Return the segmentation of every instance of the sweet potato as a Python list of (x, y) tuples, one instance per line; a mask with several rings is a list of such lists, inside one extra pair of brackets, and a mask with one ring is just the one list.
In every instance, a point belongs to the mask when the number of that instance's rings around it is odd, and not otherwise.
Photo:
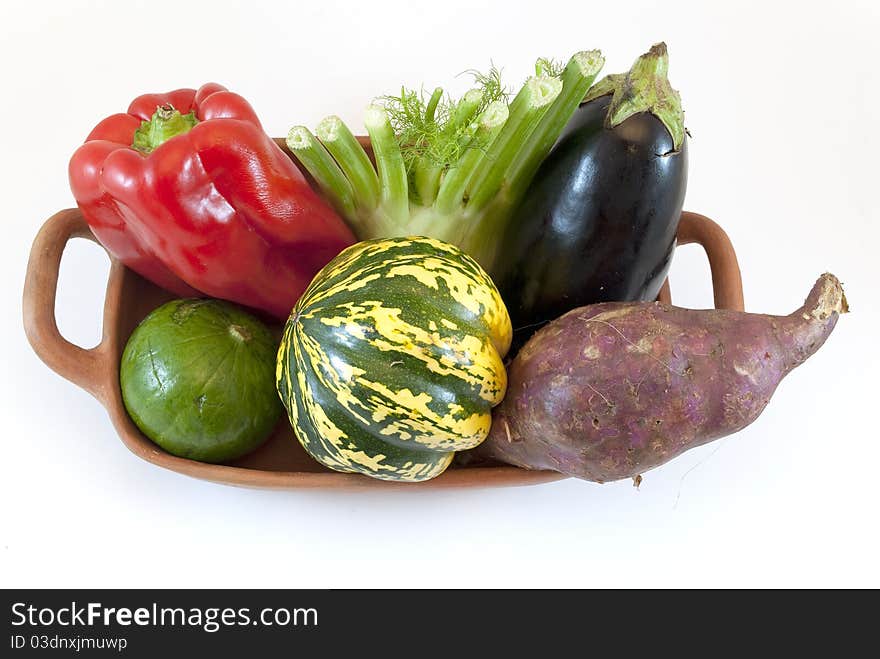
[(496, 408), (489, 438), (476, 450), (478, 456), (532, 469), (550, 469), (597, 483), (638, 476), (689, 449), (740, 430), (759, 416), (782, 378), (812, 355), (824, 342), (847, 307), (840, 281), (831, 274), (821, 275), (803, 306), (790, 316), (771, 316), (719, 310), (688, 310), (660, 303), (603, 303), (575, 309), (545, 327), (526, 344), (509, 367), (509, 390), (503, 403)]

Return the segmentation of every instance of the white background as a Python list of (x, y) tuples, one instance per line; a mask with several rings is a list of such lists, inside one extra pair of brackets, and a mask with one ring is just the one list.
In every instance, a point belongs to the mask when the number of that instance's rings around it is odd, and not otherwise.
[[(367, 2), (152, 2), (3, 2), (0, 9), (0, 181), (3, 215), (2, 420), (0, 468), (0, 586), (256, 586), (261, 587), (442, 586), (879, 586), (877, 342), (878, 308), (878, 157), (880, 150), (880, 86), (876, 50), (880, 13), (877, 2), (789, 3), (561, 2)], [(571, 480), (532, 488), (443, 492), (310, 493), (250, 491), (199, 482), (144, 463), (123, 448), (98, 402), (45, 368), (25, 342), (20, 299), (29, 245), (45, 217), (73, 203), (65, 178), (68, 157), (100, 118), (124, 108), (137, 94), (218, 81), (249, 98), (271, 134), (284, 135), (292, 124), (313, 125), (332, 112), (359, 128), (369, 98), (407, 86), (447, 84), (462, 92), (466, 83), (456, 73), (494, 61), (518, 85), (538, 55), (566, 58), (576, 50), (599, 47), (607, 54), (606, 72), (625, 70), (636, 56), (661, 39), (669, 44), (672, 82), (682, 93), (692, 138), (687, 208), (708, 214), (726, 227), (739, 253), (748, 310), (786, 314), (798, 307), (819, 273), (831, 270), (844, 281), (852, 309), (820, 352), (783, 382), (762, 418), (733, 438), (695, 450), (646, 475), (639, 491), (628, 481), (603, 486)], [(98, 247), (76, 240), (65, 255), (57, 313), (63, 333), (84, 346), (97, 343), (107, 261)], [(675, 301), (685, 306), (711, 305), (707, 266), (697, 247), (679, 249), (671, 275)]]

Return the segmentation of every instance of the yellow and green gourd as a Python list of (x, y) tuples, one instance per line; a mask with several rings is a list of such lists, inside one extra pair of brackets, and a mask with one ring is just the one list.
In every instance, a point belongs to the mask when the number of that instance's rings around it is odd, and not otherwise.
[(472, 448), (484, 440), (491, 426), (491, 408), (503, 400), (507, 381), (503, 360), (512, 339), (511, 321), (497, 288), (478, 264), (456, 247), (431, 238), (413, 237), (364, 241), (345, 250), (318, 273), (288, 318), (278, 355), (277, 387), (299, 442), (312, 457), (331, 469), (395, 481), (425, 481), (444, 472), (456, 451)]

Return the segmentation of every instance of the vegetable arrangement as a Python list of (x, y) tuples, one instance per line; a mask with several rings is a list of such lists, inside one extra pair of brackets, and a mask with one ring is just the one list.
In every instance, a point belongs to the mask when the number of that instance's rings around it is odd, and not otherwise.
[[(441, 475), (459, 451), (461, 463), (490, 460), (602, 482), (639, 475), (686, 450), (743, 428), (762, 412), (780, 380), (821, 346), (848, 305), (837, 278), (823, 274), (802, 308), (788, 317), (763, 316), (730, 311), (691, 311), (653, 302), (669, 269), (686, 188), (688, 138), (679, 94), (669, 84), (666, 44), (656, 44), (628, 70), (594, 82), (605, 61), (599, 51), (580, 51), (563, 64), (542, 58), (517, 93), (509, 95), (497, 70), (475, 75), (475, 87), (456, 100), (437, 87), (430, 95), (407, 89), (374, 100), (365, 111), (366, 144), (335, 115), (324, 119), (313, 132), (296, 125), (285, 139), (292, 159), (266, 135), (248, 102), (218, 85), (138, 97), (127, 110), (100, 122), (70, 160), (70, 188), (97, 238), (124, 264), (181, 298), (154, 310), (133, 333), (122, 356), (120, 384), (128, 414), (146, 436), (174, 455), (212, 462), (232, 461), (263, 443), (285, 408), (295, 435), (308, 454), (328, 468), (385, 480), (419, 482)], [(236, 304), (287, 323), (276, 331)]]

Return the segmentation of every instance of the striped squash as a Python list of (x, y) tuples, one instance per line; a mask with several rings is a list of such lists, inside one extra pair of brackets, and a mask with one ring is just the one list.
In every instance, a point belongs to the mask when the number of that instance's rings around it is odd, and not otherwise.
[(487, 436), (491, 422), (491, 408), (503, 400), (507, 379), (502, 359), (511, 345), (511, 320), (495, 285), (477, 263), (454, 246), (430, 238), (410, 237), (365, 241), (348, 248), (321, 270), (298, 302), (286, 324), (278, 355), (277, 387), (299, 441), (310, 455), (331, 469), (395, 481), (424, 481), (439, 475), (449, 466), (455, 451), (473, 448)]

